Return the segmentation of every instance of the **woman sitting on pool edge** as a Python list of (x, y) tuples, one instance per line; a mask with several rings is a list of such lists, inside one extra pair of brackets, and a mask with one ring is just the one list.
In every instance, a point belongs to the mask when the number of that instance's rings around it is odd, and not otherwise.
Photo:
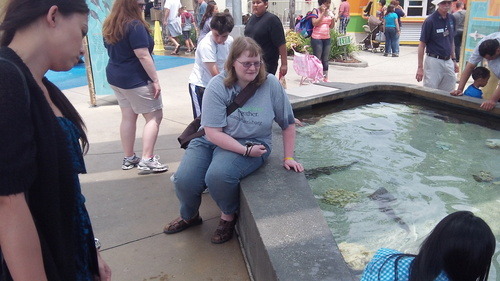
[(468, 211), (458, 211), (447, 216), (439, 222), (422, 244), (418, 255), (406, 254), (386, 248), (379, 249), (373, 258), (365, 268), (361, 281), (382, 281), (386, 280), (413, 281), (488, 281), (488, 275), (493, 254), (495, 250), (495, 238), (489, 226), (480, 218)]
[[(176, 194), (180, 202), (180, 216), (165, 226), (164, 230), (165, 234), (173, 234), (202, 223), (199, 211), (201, 196), (206, 184), (212, 197), (221, 211), (220, 223), (210, 241), (216, 244), (227, 242), (232, 238), (239, 208), (239, 181), (261, 167), (271, 152), (272, 126), (275, 121), (282, 129), (284, 153), (283, 166), (287, 169), (302, 172), (303, 166), (293, 159), (295, 136), (295, 121), (291, 105), (284, 90), (275, 76), (267, 74), (262, 59), (262, 50), (254, 40), (248, 37), (238, 37), (232, 44), (225, 66), (225, 71), (212, 78), (208, 84), (203, 96), (201, 125), (205, 128), (206, 135), (191, 141), (173, 178)], [(258, 87), (253, 96), (241, 107), (227, 117), (226, 110), (233, 100), (245, 87), (254, 82)]]

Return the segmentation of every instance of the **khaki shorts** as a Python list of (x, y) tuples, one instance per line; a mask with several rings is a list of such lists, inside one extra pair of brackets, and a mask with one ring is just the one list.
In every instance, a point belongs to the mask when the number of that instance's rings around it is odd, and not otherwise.
[(114, 91), (118, 101), (120, 107), (125, 108), (131, 108), (137, 114), (143, 114), (153, 112), (163, 108), (161, 95), (156, 99), (154, 98), (153, 87), (152, 83), (149, 81), (147, 86), (142, 86), (137, 88), (129, 89), (124, 89), (111, 85), (110, 86)]

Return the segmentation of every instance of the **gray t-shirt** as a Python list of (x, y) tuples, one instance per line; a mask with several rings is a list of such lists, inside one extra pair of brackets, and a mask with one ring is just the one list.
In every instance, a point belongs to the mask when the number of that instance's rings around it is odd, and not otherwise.
[(454, 13), (453, 14), (454, 17), (456, 22), (456, 27), (457, 33), (458, 31), (463, 32), (464, 28), (464, 24), (465, 20), (466, 12), (465, 10), (461, 10)]
[(240, 87), (236, 85), (230, 88), (225, 87), (223, 81), (226, 76), (226, 72), (222, 72), (210, 81), (204, 93), (202, 105), (202, 116), (201, 125), (205, 127), (211, 127), (222, 128), (225, 133), (238, 140), (243, 139), (256, 139), (260, 142), (272, 147), (272, 125), (274, 120), (282, 129), (286, 129), (289, 125), (295, 122), (292, 108), (285, 91), (277, 79), (274, 75), (268, 74), (266, 81), (259, 87), (254, 95), (242, 107), (235, 110), (230, 116), (226, 116), (226, 109), (232, 102), (235, 96), (241, 91)]

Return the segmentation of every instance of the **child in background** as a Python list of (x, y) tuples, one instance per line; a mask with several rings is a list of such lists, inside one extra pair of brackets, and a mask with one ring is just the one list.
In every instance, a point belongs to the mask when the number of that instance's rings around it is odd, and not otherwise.
[(190, 37), (191, 35), (191, 31), (194, 25), (194, 18), (192, 14), (188, 12), (186, 7), (184, 5), (180, 10), (182, 26), (182, 32), (185, 42), (185, 44), (187, 48), (186, 54), (187, 54), (191, 53), (194, 49), (194, 45)]
[(488, 69), (480, 66), (475, 68), (472, 72), (472, 77), (474, 80), (473, 84), (472, 84), (465, 90), (464, 95), (473, 97), (478, 98), (482, 98), (482, 91), (478, 88), (486, 86), (490, 77), (490, 73)]

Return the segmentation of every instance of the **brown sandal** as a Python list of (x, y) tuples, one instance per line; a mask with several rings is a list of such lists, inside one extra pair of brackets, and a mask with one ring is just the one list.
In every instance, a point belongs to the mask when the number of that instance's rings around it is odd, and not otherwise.
[(211, 242), (215, 244), (221, 244), (226, 242), (232, 239), (235, 228), (235, 227), (237, 220), (237, 215), (235, 214), (234, 220), (230, 221), (226, 221), (222, 219), (221, 218), (218, 226), (211, 239)]
[(198, 213), (195, 217), (189, 220), (185, 220), (180, 217), (177, 218), (165, 226), (163, 232), (166, 234), (171, 234), (175, 233), (180, 232), (192, 226), (202, 224), (202, 218), (201, 218)]
[(172, 55), (178, 55), (180, 47), (180, 44), (176, 46), (171, 54)]

